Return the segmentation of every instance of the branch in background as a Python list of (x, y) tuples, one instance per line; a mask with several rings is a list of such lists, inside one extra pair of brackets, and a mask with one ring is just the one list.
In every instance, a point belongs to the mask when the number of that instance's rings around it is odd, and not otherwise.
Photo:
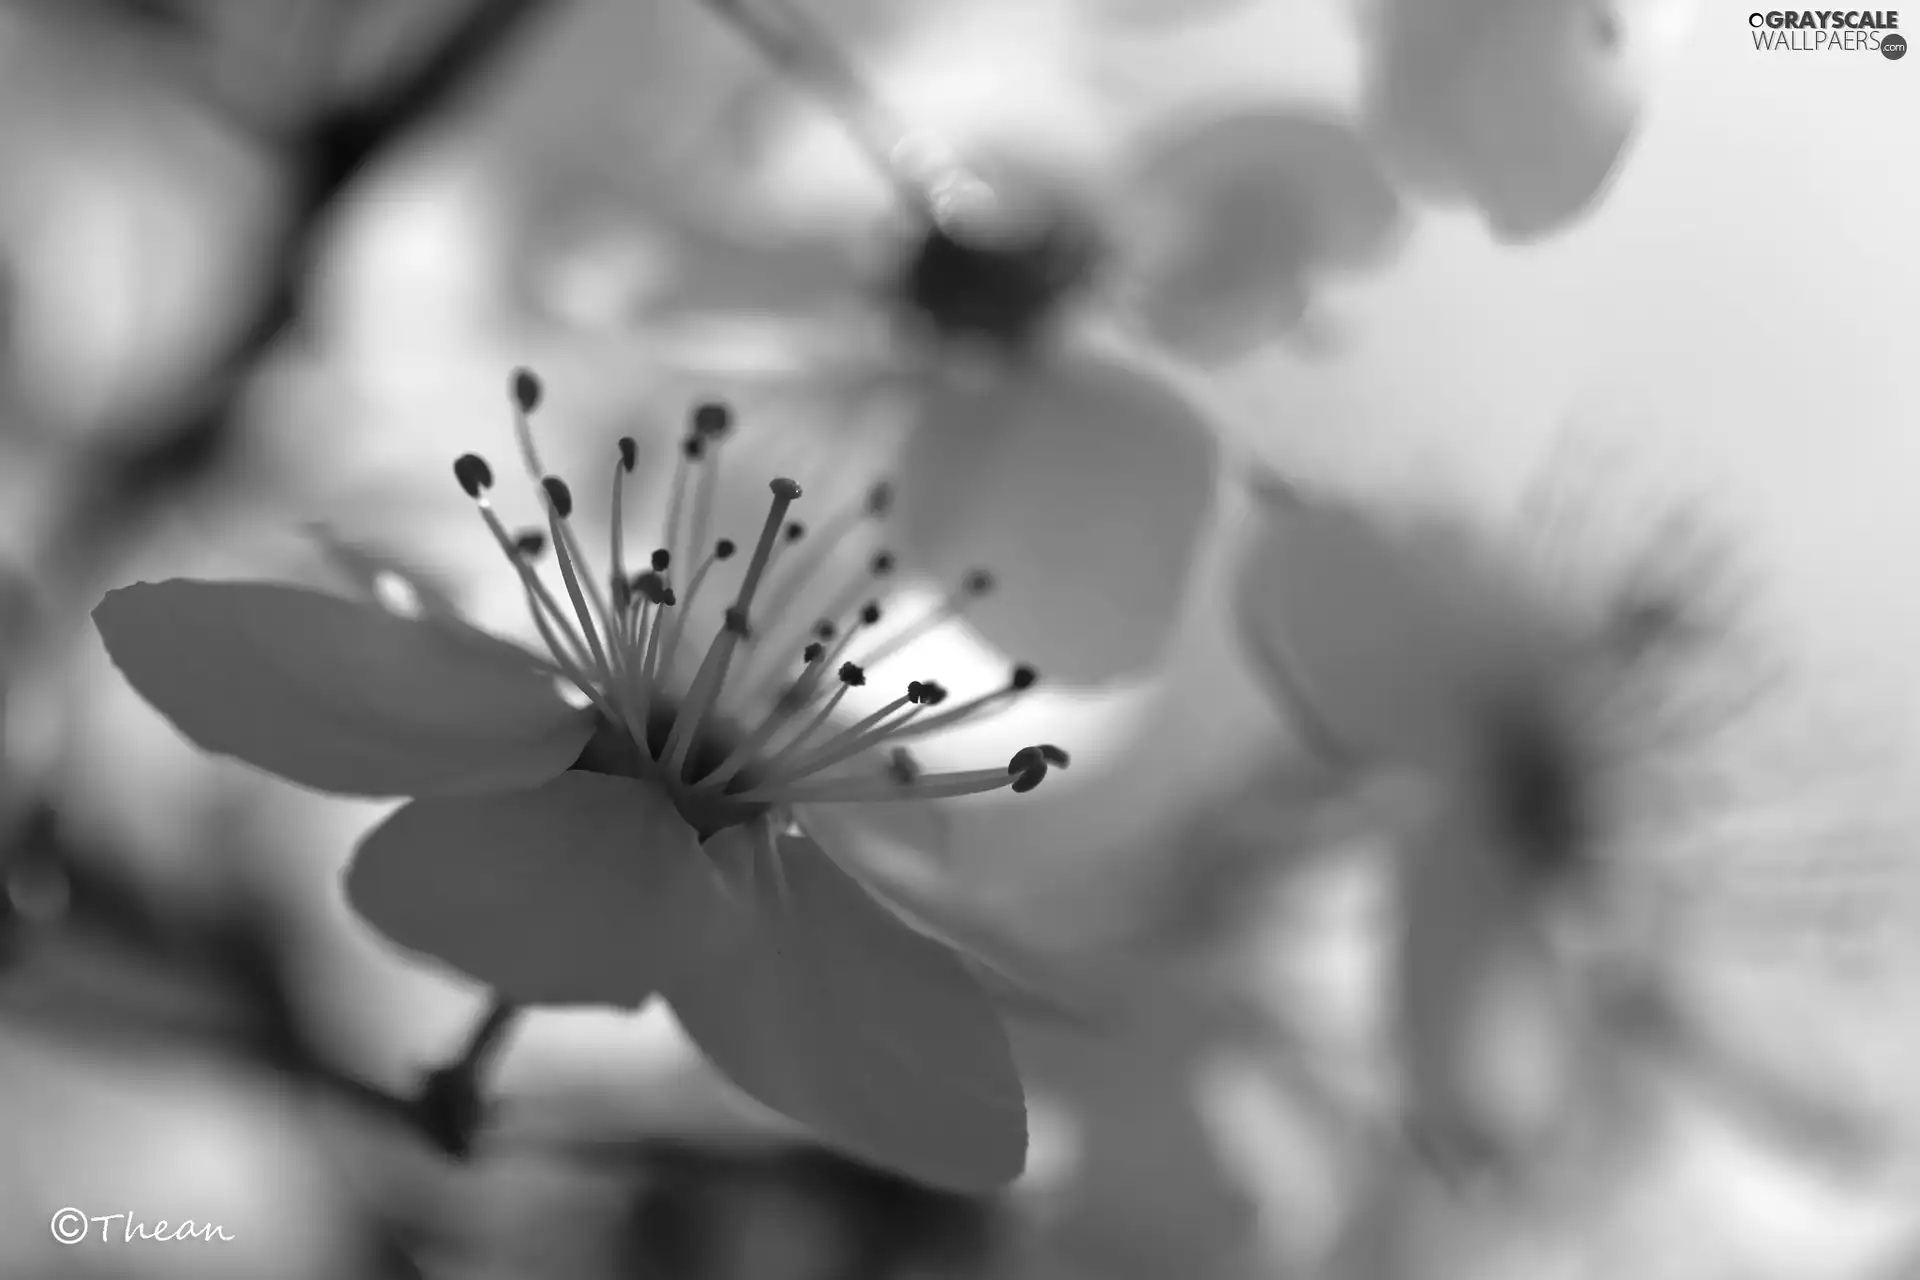
[(158, 495), (199, 475), (217, 463), (236, 433), (241, 401), (257, 369), (279, 339), (297, 326), (300, 299), (319, 233), (356, 176), (405, 136), (448, 110), (488, 72), (537, 17), (550, 17), (558, 7), (540, 0), (480, 0), (431, 53), (367, 101), (330, 108), (296, 135), (291, 158), (297, 176), (294, 204), (270, 272), (231, 348), (171, 420), (158, 423), (128, 444), (106, 450), (85, 469), (93, 484), (76, 498), (57, 546), (67, 563), (49, 567), (54, 574), (85, 566), (138, 525)]

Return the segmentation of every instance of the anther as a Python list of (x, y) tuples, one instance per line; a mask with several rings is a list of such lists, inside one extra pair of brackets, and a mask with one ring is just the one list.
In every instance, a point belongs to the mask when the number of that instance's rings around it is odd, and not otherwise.
[(868, 626), (877, 625), (882, 615), (881, 608), (877, 602), (870, 601), (862, 607), (859, 617), (862, 624)]
[(717, 401), (709, 401), (698, 404), (691, 414), (691, 425), (694, 432), (703, 437), (718, 437), (731, 429), (733, 422), (732, 410), (725, 404)]
[(683, 441), (682, 452), (687, 459), (698, 462), (705, 454), (705, 439), (698, 435), (690, 435)]
[(810, 664), (819, 660), (825, 654), (825, 646), (819, 642), (810, 642), (803, 650), (802, 655), (803, 661)]
[(632, 473), (635, 469), (637, 458), (637, 448), (635, 440), (629, 436), (622, 436), (618, 442), (618, 449), (621, 466), (625, 472)]
[(891, 485), (885, 482), (880, 482), (871, 487), (866, 500), (866, 510), (869, 515), (878, 518), (887, 515), (892, 507), (893, 491)]
[(839, 680), (848, 687), (862, 687), (865, 683), (865, 672), (858, 664), (851, 662), (845, 662), (839, 669), (837, 673)]
[(513, 544), (515, 552), (528, 559), (536, 559), (542, 555), (547, 545), (547, 537), (543, 530), (532, 529), (520, 532), (515, 536)]
[(543, 385), (538, 376), (528, 369), (523, 367), (513, 370), (510, 380), (510, 392), (515, 405), (522, 414), (530, 414), (536, 410), (544, 397)]
[(1039, 747), (1026, 747), (1014, 754), (1007, 767), (1007, 773), (1016, 779), (1010, 789), (1016, 793), (1024, 793), (1036, 788), (1046, 775), (1050, 764), (1046, 756)]
[(1014, 668), (1009, 681), (1010, 688), (1015, 691), (1023, 691), (1032, 687), (1038, 679), (1038, 671), (1033, 667), (1026, 664), (1019, 664)]
[(662, 547), (653, 551), (650, 558), (651, 567), (657, 573), (664, 573), (671, 565), (671, 553)]
[(949, 697), (947, 689), (936, 681), (923, 682), (922, 689), (921, 704), (930, 707), (939, 706)]
[(751, 630), (746, 612), (736, 606), (730, 606), (724, 611), (723, 622), (726, 631), (743, 639), (750, 638)]
[(804, 537), (807, 531), (805, 524), (799, 521), (788, 522), (783, 532), (786, 542), (791, 543), (797, 542)]
[(555, 514), (562, 520), (569, 518), (572, 512), (573, 502), (570, 491), (564, 481), (555, 476), (547, 476), (541, 480), (541, 485)]
[(1064, 768), (1069, 766), (1070, 758), (1067, 752), (1053, 744), (1041, 744), (1037, 749), (1045, 760), (1053, 765)]
[(870, 563), (870, 571), (874, 577), (883, 577), (888, 575), (895, 569), (895, 557), (889, 552), (882, 551), (874, 556)]
[(483, 491), (490, 490), (495, 482), (490, 467), (480, 455), (468, 453), (455, 460), (454, 472), (461, 486), (470, 498), (478, 499)]
[(774, 496), (787, 502), (795, 501), (802, 496), (802, 490), (799, 484), (791, 479), (782, 477), (770, 481), (769, 487)]
[(824, 619), (817, 623), (814, 629), (814, 635), (822, 642), (832, 641), (837, 636), (837, 627), (832, 621)]
[(722, 538), (715, 544), (714, 555), (717, 560), (724, 561), (731, 558), (737, 551), (737, 545), (732, 539)]
[(981, 596), (990, 593), (994, 586), (994, 579), (987, 570), (977, 569), (968, 573), (963, 581), (963, 589), (968, 595)]

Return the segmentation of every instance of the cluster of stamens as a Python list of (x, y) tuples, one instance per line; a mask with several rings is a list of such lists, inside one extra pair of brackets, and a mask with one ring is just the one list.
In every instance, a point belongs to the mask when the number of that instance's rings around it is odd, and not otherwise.
[[(639, 456), (632, 438), (621, 438), (612, 476), (610, 570), (604, 584), (590, 572), (571, 522), (574, 498), (567, 484), (542, 466), (529, 423), (543, 393), (535, 374), (518, 369), (510, 380), (516, 439), (547, 516), (546, 528), (511, 533), (492, 508), (492, 468), (472, 453), (455, 461), (454, 473), (521, 579), (536, 627), (551, 655), (554, 673), (591, 702), (608, 728), (638, 750), (621, 750), (619, 770), (663, 784), (702, 836), (779, 806), (802, 803), (948, 798), (996, 790), (1029, 791), (1068, 756), (1052, 744), (1023, 748), (1003, 768), (924, 774), (904, 744), (1002, 709), (1038, 679), (1031, 666), (1017, 665), (1003, 686), (949, 707), (947, 690), (935, 680), (910, 680), (902, 695), (858, 721), (829, 732), (829, 725), (848, 692), (866, 686), (870, 671), (992, 590), (991, 575), (973, 570), (935, 609), (883, 635), (886, 613), (876, 589), (895, 571), (895, 556), (882, 550), (865, 560), (865, 571), (819, 614), (802, 613), (796, 603), (862, 523), (883, 520), (892, 508), (892, 490), (882, 482), (815, 534), (788, 514), (802, 491), (790, 478), (770, 481), (772, 501), (719, 625), (690, 677), (676, 677), (689, 613), (719, 566), (736, 560), (741, 546), (728, 537), (708, 538), (722, 446), (732, 427), (732, 413), (716, 401), (696, 406), (678, 460), (661, 544), (637, 572), (628, 566), (623, 533), (624, 491)], [(535, 566), (552, 549), (567, 603), (546, 586)], [(835, 770), (879, 757), (885, 768), (850, 774)], [(779, 656), (796, 648), (801, 662), (797, 675)], [(818, 618), (795, 633), (795, 619)]]

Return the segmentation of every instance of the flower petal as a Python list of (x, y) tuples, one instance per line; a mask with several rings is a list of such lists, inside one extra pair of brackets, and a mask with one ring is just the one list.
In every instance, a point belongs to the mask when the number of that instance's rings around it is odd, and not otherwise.
[(691, 830), (660, 791), (634, 780), (570, 771), (536, 789), (465, 798), (413, 801), (363, 840), (345, 876), (347, 900), (365, 920), (400, 947), (434, 957), (518, 1003), (638, 1005), (689, 955), (700, 920), (711, 917), (718, 889)]
[[(1576, 1103), (1595, 1101), (1593, 1076), (1604, 1056), (1601, 1046), (1582, 1043), (1587, 1029), (1546, 935), (1540, 886), (1517, 875), (1518, 857), (1476, 820), (1444, 815), (1426, 824), (1399, 862), (1402, 932), (1395, 954), (1398, 972), (1397, 1025), (1408, 1078), (1410, 1119), (1429, 1156), (1455, 1168), (1525, 1158), (1572, 1114)], [(1456, 815), (1472, 812), (1471, 796), (1452, 798)]]
[(1422, 186), (1478, 204), (1502, 239), (1523, 240), (1548, 235), (1583, 215), (1599, 199), (1635, 127), (1650, 68), (1686, 29), (1688, 0), (1636, 0), (1632, 3), (1552, 0), (1389, 0), (1381, 9), (1374, 68), (1373, 113), (1395, 154)]
[(1278, 692), (1343, 747), (1371, 756), (1424, 763), (1440, 759), (1479, 723), (1478, 712), (1491, 685), (1521, 678), (1536, 623), (1518, 594), (1446, 540), (1399, 538), (1351, 507), (1271, 494), (1262, 497), (1262, 528), (1242, 568), (1239, 607), (1241, 625), (1252, 649), (1275, 679)]
[(591, 735), (593, 717), (566, 705), (549, 676), (524, 652), (463, 625), (410, 620), (373, 606), (285, 585), (177, 579), (110, 591), (92, 615), (113, 660), (135, 689), (197, 745), (322, 791), (363, 797), (475, 792), (536, 784), (567, 769)]
[(1146, 145), (1130, 184), (1140, 242), (1132, 247), (1139, 319), (1159, 341), (1198, 358), (1230, 358), (1301, 324), (1323, 274), (1375, 263), (1398, 245), (1403, 224), (1401, 201), (1372, 148), (1351, 125), (1332, 116), (1293, 108), (1260, 108), (1219, 115), (1166, 132)]
[(1212, 429), (1195, 406), (1167, 381), (1102, 354), (1063, 352), (990, 387), (932, 387), (903, 461), (895, 519), (915, 564), (952, 581), (975, 566), (995, 572), (995, 593), (970, 607), (967, 619), (1002, 651), (1038, 665), (1050, 682), (1097, 685), (1136, 672), (1157, 661), (1170, 632), (1186, 573), (1214, 493), (1217, 447)]
[(736, 897), (710, 918), (700, 937), (700, 957), (672, 977), (663, 990), (682, 1025), (716, 1067), (743, 1090), (849, 1152), (930, 1184), (971, 1193), (1000, 1187), (1023, 1171), (1027, 1139), (1024, 1097), (1006, 1036), (983, 992), (950, 949), (900, 923), (806, 837), (737, 828), (710, 841), (706, 848), (729, 868)]

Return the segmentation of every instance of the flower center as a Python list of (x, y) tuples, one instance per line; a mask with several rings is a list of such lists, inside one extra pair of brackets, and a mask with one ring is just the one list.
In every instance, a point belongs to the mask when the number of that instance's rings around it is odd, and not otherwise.
[[(816, 613), (800, 606), (845, 559), (843, 544), (890, 513), (893, 492), (883, 482), (813, 535), (788, 513), (802, 492), (791, 479), (773, 479), (768, 512), (702, 655), (689, 633), (689, 611), (740, 550), (732, 538), (708, 538), (721, 447), (733, 427), (731, 411), (712, 401), (695, 407), (674, 478), (661, 543), (642, 572), (629, 573), (623, 533), (624, 486), (638, 459), (635, 441), (622, 438), (613, 472), (610, 571), (603, 580), (590, 572), (571, 524), (572, 490), (542, 466), (529, 421), (543, 394), (535, 375), (519, 369), (511, 381), (516, 439), (548, 515), (547, 529), (510, 534), (491, 507), (492, 471), (478, 454), (458, 458), (454, 472), (521, 579), (534, 622), (550, 652), (553, 672), (592, 702), (601, 724), (574, 768), (634, 778), (662, 788), (701, 839), (797, 804), (947, 798), (1006, 788), (1029, 791), (1068, 756), (1052, 744), (1023, 748), (1003, 768), (924, 774), (905, 744), (1002, 708), (1036, 683), (1033, 669), (1018, 665), (1005, 684), (946, 709), (947, 691), (934, 680), (909, 680), (902, 694), (854, 723), (835, 728), (842, 702), (901, 649), (993, 589), (991, 574), (973, 570), (936, 608), (897, 624), (875, 591), (895, 570), (894, 556), (883, 549), (865, 558), (863, 572)], [(551, 547), (570, 610), (534, 568)]]
[(945, 221), (931, 224), (912, 250), (895, 286), (898, 301), (942, 338), (978, 339), (1000, 350), (1017, 351), (1025, 348), (1092, 277), (1098, 262), (1097, 237), (1092, 228), (1064, 213), (1017, 233), (991, 238)]

